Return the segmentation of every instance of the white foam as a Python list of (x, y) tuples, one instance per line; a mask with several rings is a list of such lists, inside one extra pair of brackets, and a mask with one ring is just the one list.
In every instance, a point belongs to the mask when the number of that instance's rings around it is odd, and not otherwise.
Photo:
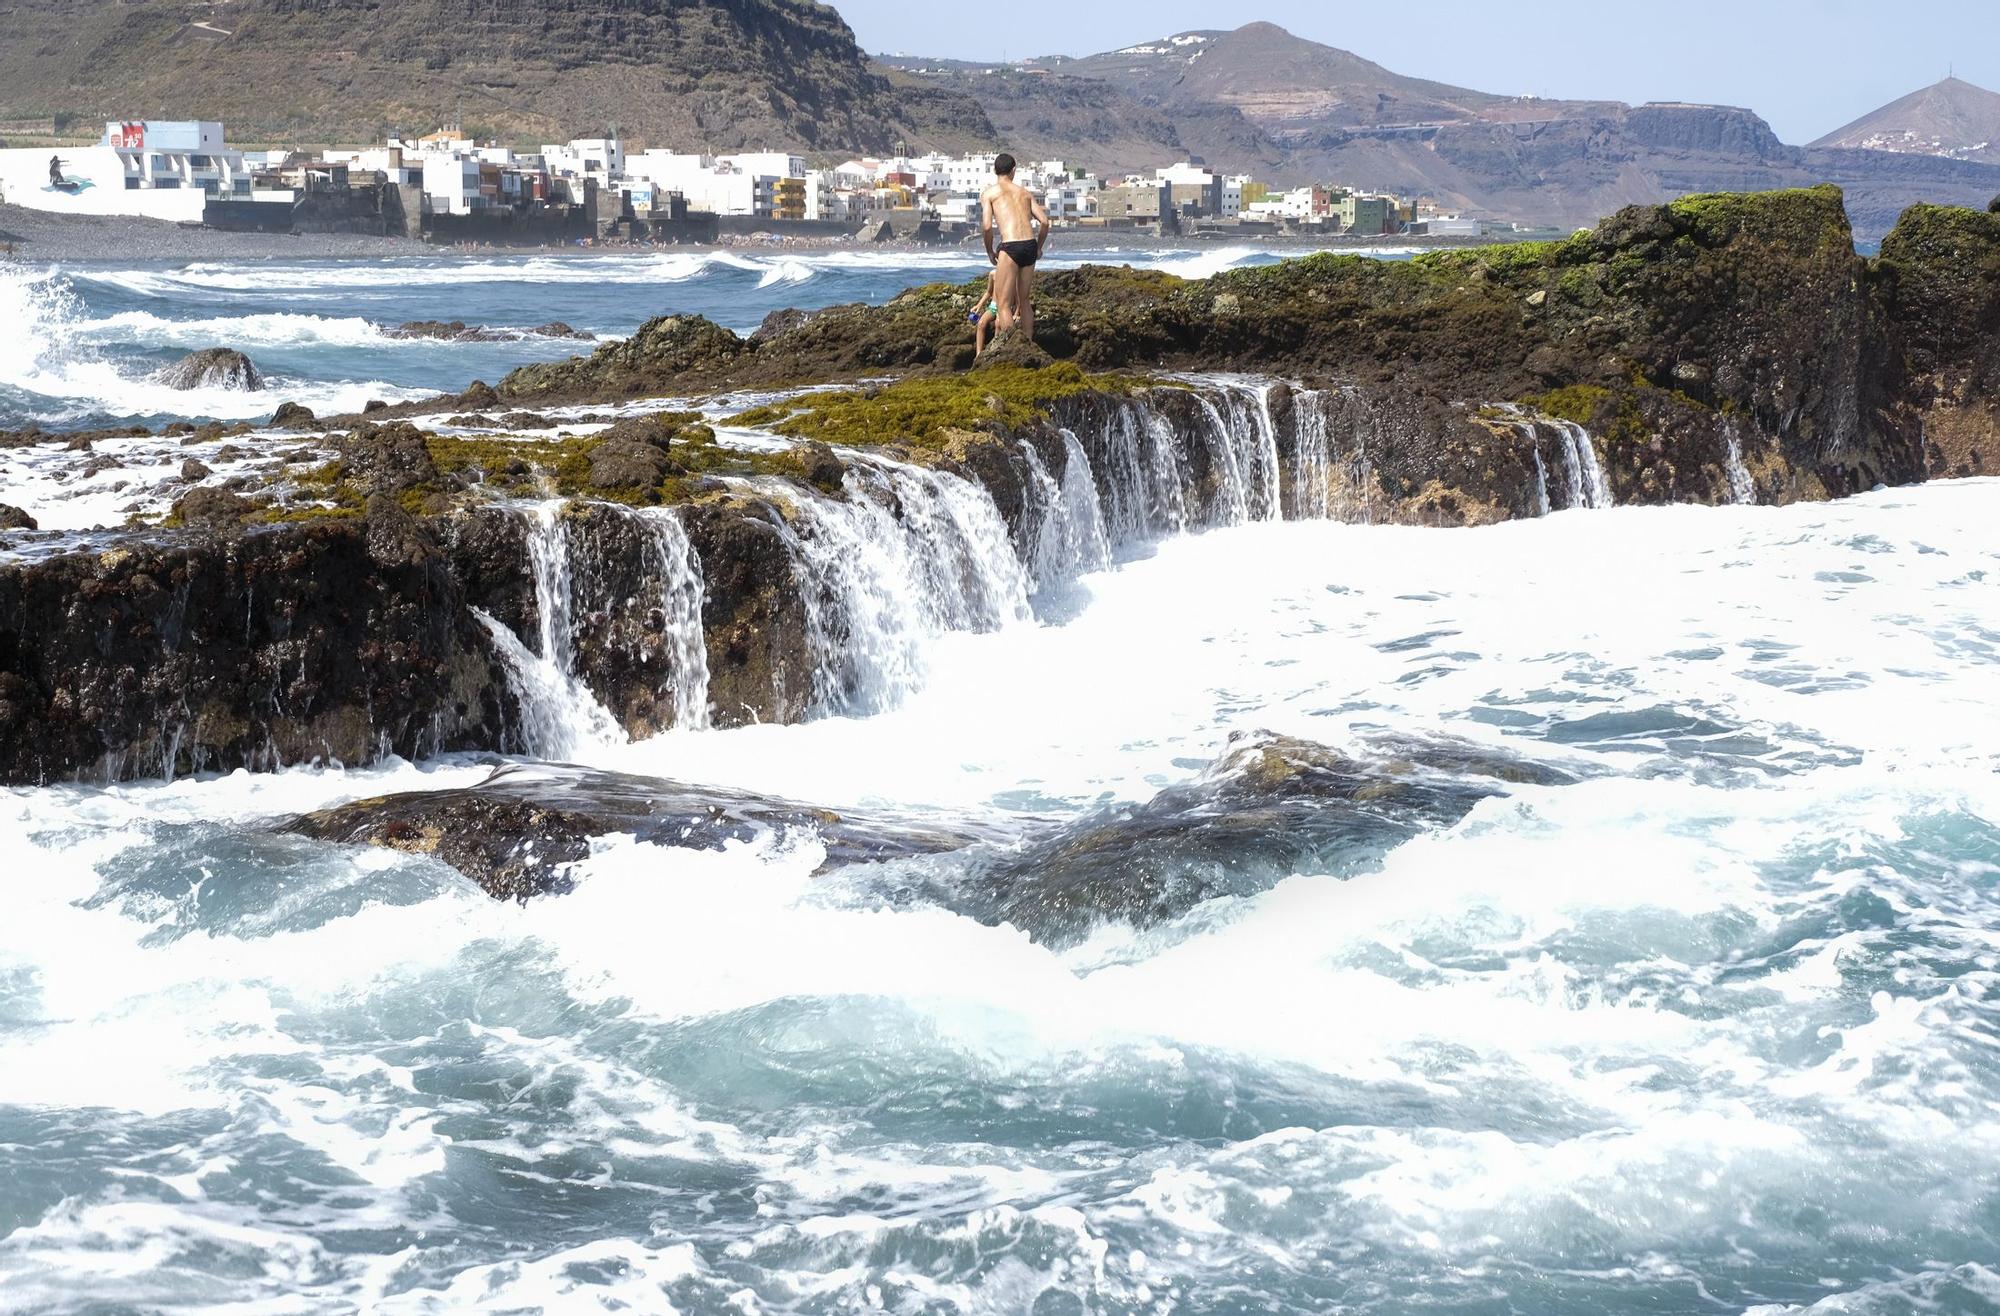
[[(235, 826), (357, 795), (475, 778), (478, 768), (324, 773), (0, 795), (0, 847), (33, 865), (0, 930), (0, 1102), (81, 1112), (221, 1112), (228, 1130), (134, 1170), (202, 1193), (156, 1206), (87, 1181), (0, 1244), (0, 1263), (50, 1293), (99, 1280), (112, 1301), (158, 1306), (166, 1280), (267, 1252), (234, 1297), (422, 1311), (728, 1303), (1029, 1310), (1048, 1287), (1112, 1308), (1197, 1307), (1229, 1285), (1267, 1307), (1313, 1307), (1333, 1283), (1485, 1301), (1532, 1269), (1600, 1299), (1755, 1288), (1976, 1306), (1990, 1283), (1991, 1194), (2000, 1166), (2000, 1084), (1990, 1044), (2000, 983), (1991, 830), (2000, 819), (1988, 608), (2000, 481), (1972, 481), (1791, 508), (1621, 509), (1466, 531), (1262, 522), (1183, 539), (1081, 582), (1089, 603), (1073, 621), (940, 637), (921, 688), (883, 716), (682, 735), (584, 750), (602, 764), (751, 787), (833, 807), (870, 801), (995, 819), (1141, 801), (1192, 776), (1236, 733), (1267, 728), (1347, 747), (1370, 733), (1451, 734), (1587, 774), (1574, 785), (1515, 784), (1344, 880), (1309, 870), (1153, 929), (1108, 928), (1067, 951), (854, 881), (816, 878), (822, 846), (770, 837), (696, 853), (603, 839), (568, 896), (519, 907), (487, 900), (425, 860), (374, 852), (189, 861), (188, 885), (91, 905), (103, 878), (193, 829)], [(217, 1200), (249, 1150), (302, 1149), (338, 1169), (353, 1219), (431, 1211), (426, 1234), (370, 1256), (322, 1240), (351, 1224), (330, 1208)], [(522, 1214), (502, 1238), (463, 1225), (509, 1194), (603, 1211), (588, 1241)], [(303, 901), (250, 923), (212, 912), (235, 885)], [(404, 894), (319, 918), (309, 897), (397, 879)], [(713, 1180), (724, 1212), (689, 1205), (678, 1185)]]
[(39, 419), (56, 424), (95, 414), (143, 418), (199, 416), (244, 421), (268, 415), (280, 400), (295, 400), (316, 410), (354, 412), (371, 399), (398, 401), (426, 395), (426, 391), (378, 381), (314, 381), (267, 375), (264, 390), (252, 391), (216, 387), (185, 390), (168, 387), (144, 372), (128, 369), (102, 357), (95, 348), (106, 340), (100, 322), (89, 321), (68, 279), (57, 272), (0, 264), (0, 321), (13, 326), (22, 349), (0, 357), (0, 389), (12, 389), (37, 400)]

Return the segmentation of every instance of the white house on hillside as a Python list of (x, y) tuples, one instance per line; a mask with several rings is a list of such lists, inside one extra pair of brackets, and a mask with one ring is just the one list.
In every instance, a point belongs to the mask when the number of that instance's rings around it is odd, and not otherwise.
[(249, 198), (251, 187), (250, 171), (241, 153), (226, 148), (222, 123), (210, 121), (144, 121), (107, 122), (100, 143), (92, 147), (59, 149), (23, 148), (0, 150), (0, 196), (10, 203), (48, 211), (145, 216), (183, 222), (199, 222), (208, 197)]

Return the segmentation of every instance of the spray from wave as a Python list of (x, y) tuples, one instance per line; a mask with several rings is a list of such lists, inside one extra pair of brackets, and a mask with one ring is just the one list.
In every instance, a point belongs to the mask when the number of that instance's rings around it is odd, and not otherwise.
[[(409, 258), (369, 264), (195, 262), (175, 270), (95, 269), (76, 271), (73, 277), (140, 297), (171, 298), (198, 292), (360, 291), (508, 283), (531, 284), (669, 285), (730, 276), (753, 276), (759, 288), (804, 284), (825, 276), (908, 272), (914, 282), (930, 277), (971, 276), (989, 267), (983, 250), (973, 245), (934, 251), (793, 251), (754, 253), (727, 250), (605, 255), (551, 255), (487, 259)], [(1107, 261), (1157, 269), (1190, 278), (1277, 259), (1272, 253), (1249, 246), (1232, 246), (1209, 251), (1179, 249), (1115, 251), (1057, 246), (1045, 257), (1048, 268), (1066, 268)]]
[(358, 331), (319, 316), (275, 315), (188, 322), (187, 337), (173, 344), (165, 320), (138, 312), (145, 319), (127, 321), (129, 335), (121, 341), (112, 325), (125, 317), (90, 320), (70, 279), (56, 270), (0, 265), (0, 322), (8, 323), (16, 349), (0, 356), (0, 419), (61, 425), (81, 422), (193, 417), (246, 421), (268, 415), (278, 398), (297, 400), (317, 410), (358, 411), (369, 399), (402, 400), (422, 393), (382, 381), (313, 381), (272, 374), (258, 392), (216, 387), (177, 390), (152, 377), (160, 360), (120, 359), (108, 349), (121, 343), (143, 345), (146, 329), (157, 334), (156, 345), (215, 346), (225, 337), (255, 347), (259, 330), (278, 336), (315, 332), (350, 334)]

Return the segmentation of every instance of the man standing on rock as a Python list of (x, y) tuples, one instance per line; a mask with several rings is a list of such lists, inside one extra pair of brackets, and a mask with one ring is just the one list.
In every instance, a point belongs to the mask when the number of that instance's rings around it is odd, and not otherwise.
[(981, 195), (982, 233), (990, 260), (995, 266), (997, 299), (999, 306), (998, 331), (1004, 336), (1017, 322), (1028, 341), (1033, 342), (1032, 271), (1046, 244), (1051, 226), (1048, 214), (1040, 199), (1014, 181), (1016, 162), (1010, 153), (1001, 153), (994, 162), (995, 179)]

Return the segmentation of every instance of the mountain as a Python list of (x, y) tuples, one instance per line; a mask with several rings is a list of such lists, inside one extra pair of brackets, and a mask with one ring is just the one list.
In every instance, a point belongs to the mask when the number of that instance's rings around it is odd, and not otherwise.
[(0, 120), (59, 115), (79, 123), (135, 117), (222, 119), (235, 141), (365, 142), (392, 128), (426, 130), (454, 121), (476, 135), (533, 143), (601, 132), (613, 125), (656, 146), (889, 149), (900, 139), (919, 146), (968, 147), (991, 139), (994, 130), (975, 104), (936, 86), (899, 85), (869, 67), (850, 30), (831, 7), (808, 0), (220, 0), (0, 0)]
[[(1690, 192), (1777, 189), (1834, 180), (1844, 186), (1857, 233), (1868, 239), (1885, 232), (1905, 206), (1919, 200), (1981, 206), (2000, 189), (2000, 160), (1904, 155), (1833, 139), (1804, 148), (1784, 144), (1751, 109), (1675, 102), (1640, 105), (1500, 95), (1397, 74), (1356, 54), (1295, 36), (1274, 24), (1258, 22), (1231, 31), (1191, 30), (1088, 57), (1045, 57), (999, 68), (909, 59), (890, 61), (906, 74), (977, 99), (1004, 141), (1023, 155), (1056, 157), (1116, 173), (1149, 168), (1175, 155), (1196, 155), (1215, 167), (1281, 184), (1328, 181), (1415, 195), (1487, 217), (1566, 227), (1583, 226), (1625, 205), (1657, 202)], [(1978, 108), (1977, 98), (1953, 96), (1953, 103)], [(1969, 108), (1954, 122), (1980, 122)]]
[(1144, 102), (1108, 81), (1056, 74), (1035, 66), (985, 66), (952, 61), (876, 56), (876, 62), (893, 80), (947, 89), (977, 103), (994, 127), (995, 141), (1025, 159), (1060, 159), (1119, 174), (1190, 156), (1231, 161), (1231, 167), (1265, 176), (1286, 166), (1286, 151), (1234, 108), (1214, 103), (1180, 102), (1170, 108)]
[(1231, 31), (1193, 31), (1082, 59), (1041, 61), (1045, 66), (1073, 75), (1100, 79), (1143, 97), (1208, 102), (1231, 106), (1268, 130), (1326, 125), (1367, 126), (1464, 121), (1509, 102), (1507, 98), (1396, 74), (1355, 54), (1296, 37), (1276, 24), (1259, 21)]
[(2000, 95), (1955, 77), (1950, 77), (1898, 99), (1814, 142), (1814, 147), (1861, 149), (1936, 156), (2000, 165)]

